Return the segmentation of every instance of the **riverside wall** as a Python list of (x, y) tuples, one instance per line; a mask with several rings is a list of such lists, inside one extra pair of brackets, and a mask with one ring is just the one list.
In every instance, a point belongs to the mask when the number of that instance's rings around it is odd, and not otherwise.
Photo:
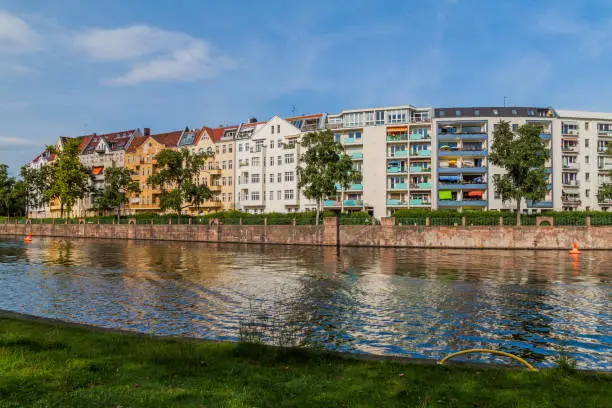
[(581, 249), (612, 249), (612, 226), (585, 227), (557, 226), (525, 226), (521, 227), (501, 226), (396, 226), (392, 220), (382, 219), (382, 225), (366, 225), (362, 226), (338, 225), (335, 218), (327, 218), (321, 226), (270, 225), (200, 225), (68, 224), (45, 225), (41, 224), (0, 224), (0, 235), (11, 235), (24, 236), (29, 232), (35, 237), (95, 238), (102, 239), (159, 240), (205, 242), (268, 244), (305, 245), (442, 248), (489, 249), (569, 249), (575, 241)]

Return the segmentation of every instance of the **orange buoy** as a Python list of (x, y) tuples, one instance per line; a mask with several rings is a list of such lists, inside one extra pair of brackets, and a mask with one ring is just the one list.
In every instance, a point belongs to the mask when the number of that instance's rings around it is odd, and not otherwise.
[(573, 247), (569, 252), (571, 254), (580, 254), (581, 252), (578, 248), (577, 242), (575, 241), (574, 240)]
[(24, 242), (32, 242), (32, 240), (31, 233), (27, 233), (26, 237), (24, 238)]

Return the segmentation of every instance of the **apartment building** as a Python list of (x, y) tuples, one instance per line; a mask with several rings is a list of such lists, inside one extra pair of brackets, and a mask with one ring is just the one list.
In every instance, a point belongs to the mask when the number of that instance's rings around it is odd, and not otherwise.
[(556, 118), (554, 123), (555, 133), (561, 135), (555, 142), (558, 153), (557, 161), (560, 165), (556, 169), (559, 176), (556, 181), (555, 189), (561, 193), (557, 195), (558, 203), (554, 209), (567, 211), (578, 210), (608, 210), (612, 205), (612, 200), (599, 200), (597, 193), (600, 187), (606, 184), (612, 183), (610, 176), (612, 169), (612, 156), (608, 154), (608, 145), (612, 140), (612, 114), (608, 113), (562, 110), (556, 110)]
[(553, 210), (555, 192), (553, 168), (557, 157), (553, 139), (554, 111), (549, 108), (527, 107), (448, 107), (450, 108), (435, 108), (433, 129), (437, 132), (432, 146), (436, 165), (434, 183), (434, 208), (445, 209), (509, 210), (517, 207), (515, 202), (502, 202), (501, 198), (495, 191), (493, 181), (494, 174), (503, 174), (503, 169), (492, 165), (488, 161), (489, 149), (493, 141), (493, 133), (497, 124), (502, 120), (510, 122), (513, 130), (527, 123), (537, 125), (542, 129), (540, 136), (546, 147), (550, 152), (550, 158), (546, 164), (549, 192), (544, 200), (536, 203), (528, 202), (520, 203), (526, 213), (543, 209)]
[(336, 114), (328, 114), (326, 127), (334, 132), (336, 140), (344, 146), (345, 151), (353, 160), (355, 169), (362, 173), (362, 181), (351, 184), (347, 189), (338, 186), (336, 196), (324, 201), (324, 209), (343, 211), (368, 211), (378, 218), (390, 215), (395, 210), (405, 208), (431, 208), (432, 203), (431, 182), (432, 177), (431, 134), (432, 108), (417, 108), (411, 105), (402, 106), (346, 110)]
[[(50, 216), (50, 204), (41, 204), (36, 206), (30, 205), (26, 210), (27, 214), (29, 218), (44, 218)], [(54, 155), (45, 150), (40, 154), (34, 158), (31, 162), (27, 164), (29, 168), (38, 169), (47, 165), (55, 159)]]
[(240, 126), (236, 135), (236, 142), (237, 182), (235, 192), (237, 209), (251, 213), (278, 212), (293, 212), (313, 210), (317, 207), (314, 201), (308, 199), (297, 189), (297, 169), (301, 152), (299, 142), (301, 135), (307, 132), (323, 128), (324, 114), (310, 115), (298, 116), (285, 119), (275, 116), (266, 122), (257, 122), (253, 120)]

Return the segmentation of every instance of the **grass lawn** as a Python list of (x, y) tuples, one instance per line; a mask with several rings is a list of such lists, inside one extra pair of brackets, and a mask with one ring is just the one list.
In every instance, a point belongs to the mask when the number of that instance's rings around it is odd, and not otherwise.
[(116, 334), (8, 318), (0, 318), (0, 407), (300, 407), (581, 407), (609, 407), (612, 400), (612, 375), (581, 373), (558, 369), (539, 372), (400, 364), (387, 362), (368, 362), (343, 359), (337, 356), (294, 350), (281, 350), (252, 345), (156, 339), (151, 337)]

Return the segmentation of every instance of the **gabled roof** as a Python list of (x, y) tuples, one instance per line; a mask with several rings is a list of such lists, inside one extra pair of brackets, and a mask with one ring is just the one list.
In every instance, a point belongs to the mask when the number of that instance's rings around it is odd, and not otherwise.
[(189, 129), (187, 126), (182, 132), (178, 142), (176, 146), (181, 147), (196, 145), (200, 135), (200, 131), (197, 129)]
[(127, 151), (128, 152), (135, 152), (137, 148), (141, 146), (149, 137), (150, 136), (136, 136), (132, 141)]
[(134, 136), (139, 133), (137, 129), (130, 130), (98, 135), (96, 134), (92, 134), (89, 140), (85, 145), (81, 153), (82, 155), (94, 153), (95, 150), (100, 141), (103, 140), (108, 144), (110, 150), (113, 151), (126, 150)]
[(151, 135), (151, 137), (159, 143), (167, 147), (177, 147), (178, 142), (183, 132), (184, 131), (180, 130), (176, 131)]
[(212, 141), (216, 143), (222, 141), (223, 137), (227, 131), (233, 131), (238, 130), (239, 126), (231, 126), (212, 128), (205, 126), (203, 126), (200, 131), (198, 135), (198, 142), (203, 133), (206, 132), (212, 140)]

